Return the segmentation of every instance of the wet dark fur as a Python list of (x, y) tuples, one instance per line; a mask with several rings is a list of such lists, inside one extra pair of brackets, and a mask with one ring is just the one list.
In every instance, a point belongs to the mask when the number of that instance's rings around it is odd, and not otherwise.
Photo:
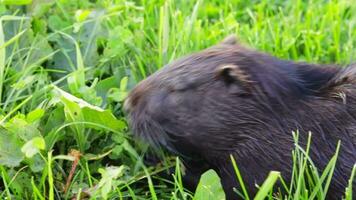
[[(153, 144), (161, 146), (182, 157), (190, 173), (193, 184), (205, 170), (212, 168), (218, 172), (228, 199), (238, 198), (231, 188), (238, 187), (229, 157), (230, 153), (234, 156), (250, 193), (254, 194), (257, 190), (254, 183), (261, 184), (271, 170), (281, 171), (284, 178), (290, 178), (292, 166), (291, 151), (294, 149), (292, 131), (299, 130), (301, 143), (305, 144), (309, 131), (312, 131), (312, 145), (310, 154), (316, 166), (321, 170), (325, 167), (330, 158), (334, 155), (338, 140), (341, 140), (341, 149), (327, 199), (340, 199), (344, 192), (352, 168), (356, 161), (356, 65), (341, 69), (336, 66), (326, 66), (286, 61), (249, 49), (229, 39), (222, 43), (200, 52), (182, 58), (168, 65), (141, 82), (130, 94), (126, 104), (132, 130), (138, 136), (144, 138)], [(355, 181), (352, 187), (356, 187)]]

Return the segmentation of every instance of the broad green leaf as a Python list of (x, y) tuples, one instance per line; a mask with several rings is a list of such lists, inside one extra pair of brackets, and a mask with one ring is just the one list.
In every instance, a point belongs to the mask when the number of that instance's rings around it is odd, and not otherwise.
[(33, 18), (32, 25), (32, 29), (35, 34), (45, 34), (45, 33), (47, 30), (47, 24), (45, 20), (36, 18)]
[(109, 58), (111, 59), (120, 57), (124, 55), (125, 55), (128, 50), (128, 49), (125, 44), (131, 44), (134, 39), (135, 39), (133, 33), (128, 28), (121, 26), (117, 26), (113, 29), (109, 31), (109, 37), (107, 41), (107, 45), (104, 51), (104, 58)]
[(126, 76), (122, 78), (120, 82), (120, 90), (122, 91), (126, 91), (127, 90), (128, 78), (127, 76)]
[[(47, 37), (44, 36), (39, 34), (35, 35), (32, 30), (29, 30), (27, 34), (21, 37), (21, 39), (24, 38), (33, 37), (31, 45), (35, 45), (29, 50), (31, 51), (28, 56), (28, 61), (27, 65), (30, 66), (38, 66), (42, 63), (47, 60), (51, 60), (54, 55), (58, 52), (58, 50), (54, 51), (50, 45)], [(36, 76), (34, 78), (35, 82), (36, 81), (42, 82), (47, 79), (47, 76), (43, 74), (42, 76), (38, 73), (32, 75)], [(31, 84), (27, 86), (27, 87), (31, 86), (32, 82)]]
[(121, 102), (124, 101), (128, 94), (128, 92), (120, 90), (121, 89), (116, 88), (112, 88), (109, 92), (108, 94), (108, 98), (112, 100), (117, 102)]
[(225, 198), (225, 194), (221, 185), (219, 176), (217, 174), (214, 170), (208, 170), (208, 171), (204, 173), (201, 177), (194, 196), (193, 200), (224, 200)]
[(84, 87), (79, 88), (79, 94), (84, 100), (93, 105), (102, 105), (102, 97), (98, 96), (97, 97), (97, 93), (94, 87), (82, 86)]
[(67, 98), (63, 96), (60, 98), (65, 107), (64, 106), (65, 114), (66, 118), (70, 121), (84, 121), (84, 117), (82, 113), (82, 109), (78, 103), (79, 102), (70, 101), (72, 100)]
[(46, 145), (46, 150), (48, 151), (52, 149), (57, 140), (61, 138), (61, 137), (65, 137), (65, 134), (61, 134), (65, 131), (64, 130), (60, 132), (55, 131), (65, 123), (65, 121), (64, 106), (59, 104), (60, 105), (57, 105), (55, 109), (50, 109), (50, 113), (48, 118), (43, 129), (44, 136)]
[[(64, 96), (61, 96), (60, 99), (61, 101), (64, 105), (64, 111), (66, 120), (70, 122), (84, 122), (84, 118), (82, 110), (79, 104)], [(85, 125), (82, 123), (78, 123), (80, 124), (74, 124), (74, 125), (70, 127), (73, 128), (75, 133), (76, 133), (75, 138), (79, 147), (82, 152), (85, 148), (85, 144), (86, 140), (84, 133)]]
[(123, 145), (116, 145), (113, 149), (111, 154), (109, 155), (110, 159), (119, 159), (123, 151), (124, 150)]
[(111, 88), (113, 88), (118, 87), (119, 83), (120, 80), (116, 77), (115, 76), (111, 76), (111, 77), (104, 79), (98, 82), (98, 83), (95, 87), (97, 94), (105, 99), (106, 95)]
[(15, 167), (19, 165), (20, 163), (24, 158), (24, 157), (20, 149), (23, 143), (16, 135), (8, 132), (5, 129), (1, 128), (0, 129), (0, 165), (4, 165), (10, 167)]
[(112, 114), (110, 110), (104, 110), (101, 108), (90, 104), (85, 101), (74, 96), (58, 88), (55, 88), (62, 101), (70, 112), (71, 118), (73, 120), (85, 122), (89, 122), (93, 124), (97, 124), (98, 126), (93, 125), (89, 126), (93, 128), (100, 129), (100, 131), (104, 127), (117, 131), (121, 131), (127, 126), (123, 121), (116, 119), (114, 115)]
[[(126, 127), (126, 123), (124, 121), (116, 119), (115, 117), (110, 110), (105, 110), (99, 111), (88, 107), (84, 107), (82, 110), (82, 113), (83, 111), (85, 121), (91, 122), (96, 124), (101, 125), (112, 130), (117, 131), (121, 131)], [(89, 127), (97, 129), (103, 129), (99, 127), (94, 125), (88, 125)]]
[[(34, 20), (41, 19), (39, 18), (46, 14), (50, 11), (51, 7), (56, 1), (57, 0), (32, 0), (34, 1), (28, 9), (29, 13), (34, 17)], [(37, 26), (36, 25), (31, 28), (36, 32), (38, 32)], [(40, 20), (45, 23), (46, 27), (47, 25), (47, 19), (45, 18)], [(35, 23), (37, 22), (32, 21)]]
[(68, 86), (71, 92), (74, 93), (78, 93), (80, 88), (84, 85), (82, 83), (78, 81), (78, 76), (79, 78), (80, 71), (75, 71), (70, 74), (69, 75), (67, 79)]
[(70, 22), (69, 22), (57, 15), (50, 15), (48, 19), (48, 24), (49, 28), (51, 28), (53, 30), (61, 30), (71, 25)]
[(89, 124), (85, 124), (85, 126), (101, 130), (110, 129), (114, 131), (122, 131), (126, 126), (125, 122), (117, 119), (115, 117), (109, 110), (104, 110), (101, 108), (90, 104), (85, 101), (74, 96), (56, 87), (55, 90), (60, 97), (61, 102), (65, 105), (66, 115), (67, 118), (73, 121), (88, 122)]
[(91, 12), (90, 10), (77, 10), (75, 13), (75, 18), (77, 22), (81, 22), (85, 21)]
[(118, 134), (112, 134), (111, 138), (115, 143), (120, 144), (121, 144), (126, 141), (125, 137), (122, 136), (124, 135)]
[(36, 137), (25, 143), (26, 144), (22, 146), (21, 150), (25, 155), (27, 158), (31, 158), (41, 150), (43, 150), (45, 147), (45, 142), (43, 138), (41, 137)]
[(71, 94), (55, 86), (53, 86), (54, 88), (54, 97), (57, 97), (56, 100), (61, 100), (65, 99), (70, 102), (72, 102), (78, 105), (79, 108), (88, 107), (95, 110), (102, 111), (104, 110), (99, 107), (95, 106), (94, 106), (85, 101), (84, 100), (74, 96)]
[(128, 82), (128, 77), (126, 76), (122, 78), (120, 82), (120, 88), (111, 88), (108, 93), (108, 98), (112, 100), (117, 102), (121, 102), (125, 100), (128, 94), (127, 88)]
[(26, 119), (26, 120), (28, 123), (32, 123), (40, 119), (41, 119), (45, 112), (43, 109), (37, 108), (39, 109), (36, 109), (27, 114)]
[(101, 192), (101, 196), (105, 199), (107, 199), (107, 197), (110, 191), (116, 186), (115, 182), (115, 178), (116, 179), (120, 177), (124, 174), (126, 168), (123, 166), (118, 167), (112, 166), (111, 167), (101, 168), (98, 170), (102, 177), (98, 185), (98, 189), (99, 188)]
[(30, 140), (35, 137), (41, 136), (41, 134), (40, 132), (34, 124), (32, 124), (28, 123), (25, 119), (25, 116), (21, 115), (16, 115), (16, 116), (8, 121), (4, 126), (7, 130), (21, 139), (22, 139), (22, 141), (26, 142)]
[[(74, 53), (75, 51), (73, 43), (66, 38), (58, 34), (57, 34), (47, 39), (52, 43), (56, 43), (58, 48), (62, 49), (60, 51), (54, 55), (53, 54), (52, 62), (48, 64), (48, 68), (54, 69), (60, 73), (52, 73), (54, 74), (52, 75), (58, 79), (63, 77), (63, 73), (68, 74), (66, 73), (75, 71), (75, 67), (74, 65), (75, 59), (75, 55)], [(48, 23), (50, 23), (49, 20)]]
[(35, 172), (39, 172), (43, 170), (45, 166), (45, 162), (42, 157), (38, 154), (35, 154), (33, 157), (29, 158), (25, 158), (24, 163), (28, 164), (31, 170), (31, 171)]

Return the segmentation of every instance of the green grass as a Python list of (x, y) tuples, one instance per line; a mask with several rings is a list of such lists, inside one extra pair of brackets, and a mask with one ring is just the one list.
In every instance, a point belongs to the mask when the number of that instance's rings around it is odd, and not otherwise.
[[(148, 146), (135, 142), (132, 138), (121, 109), (123, 100), (135, 84), (174, 59), (217, 43), (227, 35), (236, 34), (242, 42), (281, 58), (323, 63), (338, 63), (342, 66), (356, 60), (356, 4), (350, 0), (329, 1), (323, 0), (304, 1), (300, 0), (259, 0), (231, 0), (227, 1), (213, 0), (181, 1), (165, 0), (139, 0), (135, 1), (113, 0), (92, 1), (88, 0), (74, 1), (67, 0), (31, 1), (0, 0), (0, 199), (68, 199), (86, 197), (93, 199), (107, 198), (114, 199), (205, 199), (204, 194), (215, 194), (217, 199), (224, 196), (216, 174), (209, 171), (203, 176), (197, 194), (190, 194), (182, 185), (179, 162), (168, 157), (163, 164), (156, 167), (145, 167), (141, 159)], [(273, 198), (271, 190), (276, 181), (281, 181), (288, 194), (279, 199), (324, 199), (331, 179), (337, 156), (337, 152), (325, 169), (319, 174), (308, 155), (308, 150), (297, 145), (293, 154), (293, 177), (291, 183), (285, 183), (278, 172), (271, 172), (255, 199)], [(176, 165), (177, 170), (172, 180), (161, 179), (156, 174)], [(352, 180), (356, 170), (355, 166), (349, 187), (345, 189), (345, 199), (352, 200)], [(242, 196), (252, 198), (246, 191), (238, 191)], [(73, 166), (77, 161), (74, 173), (70, 173)], [(72, 149), (78, 150), (81, 155), (73, 153)], [(241, 174), (236, 174), (242, 183)]]

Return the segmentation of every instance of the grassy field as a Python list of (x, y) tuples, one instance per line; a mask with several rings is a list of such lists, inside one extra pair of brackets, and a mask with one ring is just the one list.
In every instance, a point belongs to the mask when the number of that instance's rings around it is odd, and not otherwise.
[[(204, 48), (216, 43), (229, 34), (234, 33), (245, 43), (257, 49), (265, 51), (281, 58), (323, 63), (337, 63), (342, 66), (356, 60), (356, 2), (352, 0), (315, 0), (311, 1), (293, 0), (225, 0), (181, 0), (139, 0), (135, 1), (113, 0), (79, 0), (0, 0), (0, 199), (121, 199), (219, 199), (225, 198), (220, 183), (213, 171), (206, 172), (195, 195), (183, 188), (181, 174), (178, 169), (170, 181), (157, 177), (157, 173), (171, 166), (181, 169), (173, 157), (167, 157), (164, 163), (156, 167), (144, 167), (142, 159), (148, 145), (133, 140), (121, 108), (128, 91), (138, 82), (169, 62), (181, 56)], [(303, 150), (297, 145), (294, 154), (293, 182), (283, 184), (288, 193), (278, 199), (324, 199), (337, 156), (337, 152), (323, 172), (317, 171), (307, 156), (308, 148)], [(283, 180), (277, 172), (272, 172), (261, 187), (256, 199), (273, 198), (272, 192), (274, 183)], [(345, 188), (345, 199), (352, 200), (352, 188)], [(238, 191), (246, 199), (254, 198), (243, 191)]]

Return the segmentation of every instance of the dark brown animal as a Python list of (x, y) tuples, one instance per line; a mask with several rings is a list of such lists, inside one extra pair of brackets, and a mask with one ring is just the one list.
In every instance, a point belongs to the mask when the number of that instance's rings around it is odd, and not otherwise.
[(291, 177), (292, 161), (291, 152), (294, 147), (292, 131), (299, 130), (299, 139), (302, 144), (306, 143), (308, 132), (312, 131), (312, 141), (310, 154), (316, 166), (321, 170), (326, 166), (330, 158), (334, 155), (338, 141), (341, 140), (341, 148), (338, 158), (337, 164), (327, 197), (329, 199), (340, 199), (344, 193), (351, 170), (356, 161), (356, 65), (344, 68), (286, 61), (250, 49), (236, 43), (232, 36), (221, 43), (205, 50), (182, 58), (166, 66), (137, 85), (130, 94), (125, 104), (131, 126), (134, 133), (155, 145), (161, 146), (182, 157), (190, 173), (190, 178), (196, 181), (202, 172), (210, 168), (216, 170), (221, 179), (228, 200), (238, 198), (232, 187), (239, 187), (229, 156), (234, 155), (250, 194), (256, 193), (255, 184), (261, 184), (271, 170), (281, 171), (283, 177), (287, 179)]

